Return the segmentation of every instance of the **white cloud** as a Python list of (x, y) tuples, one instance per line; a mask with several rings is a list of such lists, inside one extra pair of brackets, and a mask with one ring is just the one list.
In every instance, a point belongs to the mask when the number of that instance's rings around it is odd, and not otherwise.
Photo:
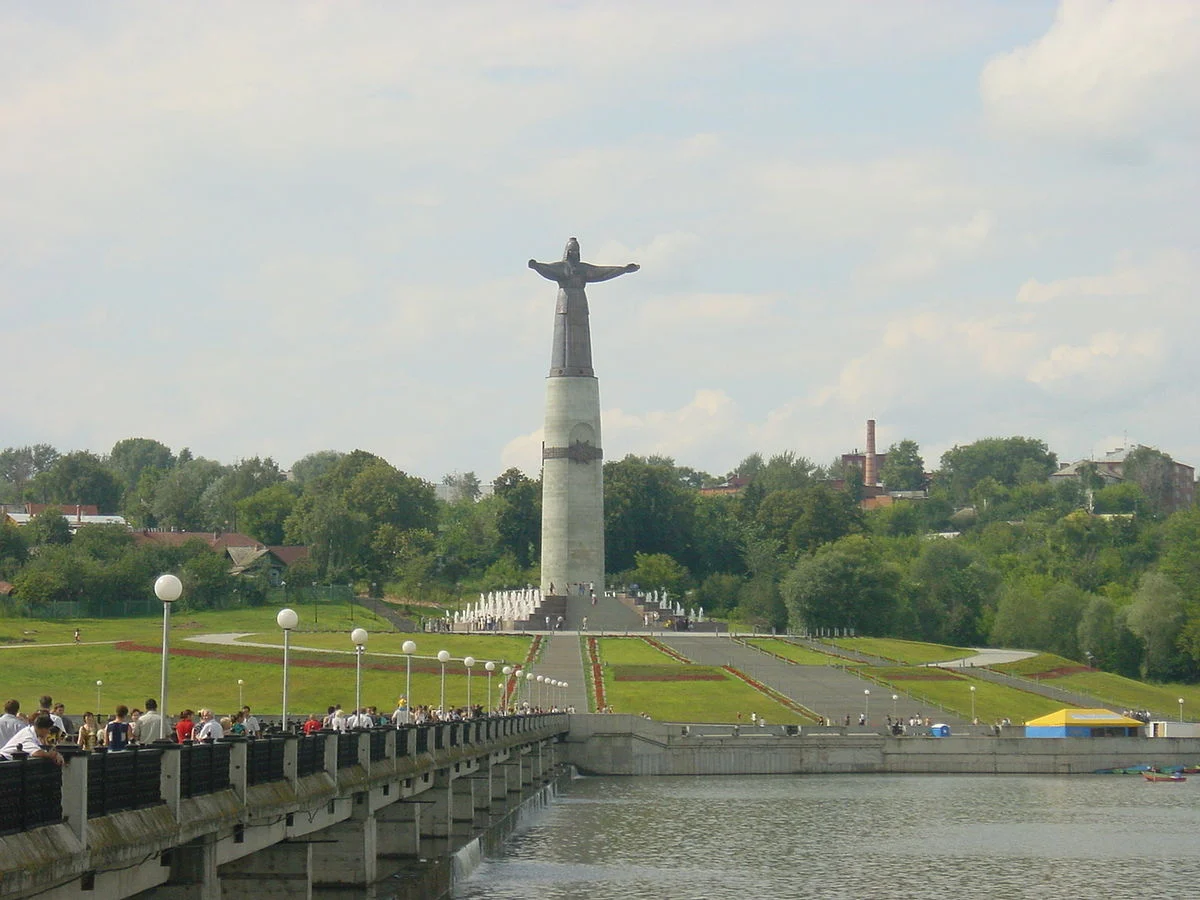
[(996, 218), (990, 210), (985, 209), (975, 212), (967, 221), (941, 226), (913, 226), (898, 241), (890, 242), (882, 260), (867, 267), (867, 274), (873, 278), (897, 281), (922, 278), (931, 275), (946, 265), (971, 258), (984, 247), (992, 233)]
[(1002, 131), (1019, 136), (1092, 144), (1125, 152), (1135, 152), (1149, 142), (1182, 134), (1195, 135), (1200, 99), (1200, 4), (1185, 0), (1062, 0), (1052, 27), (1037, 41), (992, 59), (981, 72), (980, 87), (985, 110), (991, 122)]
[(1018, 303), (1032, 304), (1055, 303), (1074, 301), (1094, 301), (1106, 298), (1146, 297), (1160, 291), (1176, 292), (1193, 283), (1200, 270), (1192, 259), (1179, 249), (1156, 253), (1145, 260), (1121, 259), (1111, 271), (1100, 275), (1073, 276), (1049, 282), (1032, 279), (1024, 283), (1019, 290), (1016, 299)]
[(1163, 360), (1164, 341), (1161, 332), (1154, 330), (1132, 333), (1111, 331), (1094, 333), (1084, 345), (1061, 344), (1051, 348), (1047, 356), (1029, 368), (1028, 380), (1045, 387), (1053, 387), (1055, 382), (1078, 378), (1086, 389), (1098, 392), (1120, 385), (1126, 391), (1154, 380), (1159, 373)]

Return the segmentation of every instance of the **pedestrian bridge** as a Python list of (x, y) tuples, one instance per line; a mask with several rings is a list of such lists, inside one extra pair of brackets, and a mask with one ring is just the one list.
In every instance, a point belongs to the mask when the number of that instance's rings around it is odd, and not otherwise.
[(66, 760), (61, 769), (45, 758), (0, 762), (0, 898), (142, 898), (311, 897), (314, 885), (365, 886), (397, 872), (414, 896), (437, 897), (450, 889), (450, 858), (486, 831), (497, 833), (520, 805), (564, 771), (556, 746), (568, 730), (567, 714), (546, 714), (301, 736), (281, 735), (250, 740), (234, 737), (212, 744), (162, 744), (110, 753), (62, 749)]

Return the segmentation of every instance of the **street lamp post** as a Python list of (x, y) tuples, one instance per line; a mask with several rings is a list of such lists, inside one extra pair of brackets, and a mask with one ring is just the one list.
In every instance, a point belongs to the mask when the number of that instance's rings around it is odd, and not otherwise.
[(441, 668), (440, 712), (443, 717), (445, 714), (445, 667), (450, 658), (450, 653), (445, 650), (440, 650), (437, 655)]
[(537, 675), (535, 680), (537, 693), (536, 692), (537, 702), (537, 706), (540, 708), (544, 708), (545, 704), (545, 687), (544, 687), (546, 680), (543, 675)]
[(277, 615), (277, 625), (284, 630), (283, 679), (281, 725), (284, 732), (288, 731), (288, 699), (289, 675), (288, 671), (290, 642), (290, 632), (298, 626), (299, 618), (297, 612), (289, 608), (283, 608)]
[(971, 719), (973, 725), (976, 721), (976, 708), (975, 704), (976, 690), (976, 685), (969, 686), (971, 702)]
[(488, 692), (487, 713), (490, 715), (492, 711), (492, 685), (491, 687), (492, 675), (496, 668), (495, 662), (491, 661), (487, 661), (484, 666), (487, 676), (487, 688)]
[(502, 669), (503, 680), (502, 685), (501, 706), (507, 714), (509, 681), (513, 671), (513, 667), (505, 665)]
[(533, 707), (533, 686), (535, 675), (531, 671), (525, 675), (527, 693), (526, 691), (526, 702), (528, 706)]
[(412, 654), (416, 652), (417, 646), (415, 642), (411, 640), (406, 640), (403, 644), (401, 649), (406, 656), (406, 691), (405, 695), (407, 714), (406, 722), (413, 722), (413, 702), (411, 694), (411, 666)]
[(101, 689), (103, 684), (102, 680), (97, 679), (95, 683), (97, 699), (96, 704), (98, 718), (101, 714)]
[(368, 634), (366, 630), (360, 627), (354, 629), (351, 633), (351, 639), (356, 649), (356, 679), (355, 728), (362, 728), (361, 681), (361, 670), (363, 653), (368, 639)]
[(1178, 698), (1179, 710), (1179, 722), (1183, 724), (1183, 714), (1184, 698)]
[(466, 669), (467, 687), (467, 700), (466, 704), (469, 716), (471, 709), (471, 678), (472, 668), (476, 661), (472, 656), (467, 656), (463, 658), (463, 663)]
[(244, 696), (243, 694), (244, 680), (239, 678), (237, 681), (238, 689), (238, 708), (240, 711), (244, 704)]
[(894, 721), (897, 720), (897, 707), (898, 695), (894, 693), (891, 698), (893, 703), (893, 715), (892, 717)]
[(864, 724), (869, 725), (869, 707), (870, 689), (864, 689)]
[(154, 592), (163, 605), (162, 649), (161, 664), (160, 706), (163, 723), (163, 739), (169, 734), (170, 720), (168, 693), (170, 608), (172, 603), (178, 599), (182, 592), (182, 584), (178, 577), (172, 574), (165, 574), (158, 577), (154, 585)]

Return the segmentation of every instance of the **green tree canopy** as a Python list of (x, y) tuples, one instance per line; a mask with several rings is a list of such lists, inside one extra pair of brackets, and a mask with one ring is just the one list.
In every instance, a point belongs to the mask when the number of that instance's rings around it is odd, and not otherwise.
[(919, 445), (913, 440), (905, 439), (890, 446), (886, 453), (886, 460), (879, 475), (884, 485), (889, 491), (913, 491), (922, 489), (925, 483), (924, 462), (919, 451)]
[(937, 475), (937, 483), (957, 504), (965, 503), (982, 480), (988, 477), (1004, 489), (1045, 478), (1055, 471), (1057, 458), (1042, 440), (1024, 437), (987, 438), (946, 451), (941, 458), (941, 467)]
[(862, 535), (852, 535), (821, 547), (800, 561), (783, 580), (781, 590), (789, 615), (789, 627), (795, 630), (822, 628), (852, 628), (861, 634), (876, 635), (887, 634), (894, 621), (900, 577), (897, 571), (882, 560), (874, 545)]

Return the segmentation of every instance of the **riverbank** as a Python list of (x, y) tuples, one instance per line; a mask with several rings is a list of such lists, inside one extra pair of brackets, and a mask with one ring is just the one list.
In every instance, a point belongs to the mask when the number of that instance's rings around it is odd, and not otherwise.
[(837, 774), (984, 774), (1054, 775), (1091, 773), (1103, 769), (1144, 764), (1159, 766), (1200, 763), (1200, 739), (1124, 737), (1100, 738), (1026, 738), (1022, 728), (1008, 729), (1000, 736), (965, 734), (946, 737), (896, 736), (834, 728), (799, 728), (793, 734), (782, 728), (714, 729), (657, 722), (630, 715), (572, 715), (564, 746), (564, 759), (585, 774), (639, 776), (680, 775)]

